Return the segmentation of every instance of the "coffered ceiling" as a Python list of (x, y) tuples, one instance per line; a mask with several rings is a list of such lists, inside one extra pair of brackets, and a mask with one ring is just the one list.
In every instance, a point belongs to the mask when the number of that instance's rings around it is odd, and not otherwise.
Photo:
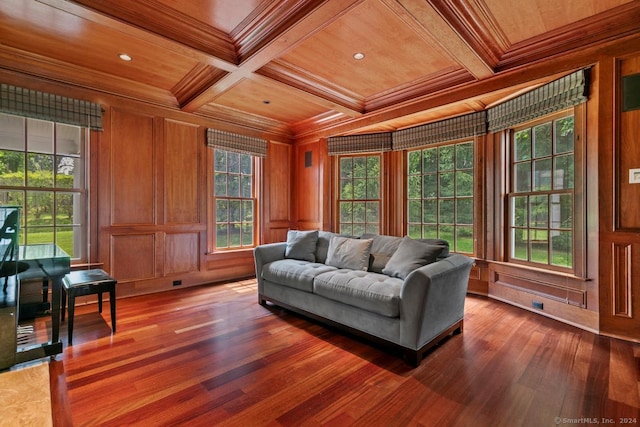
[[(476, 111), (513, 94), (557, 77), (549, 71), (529, 74), (521, 72), (554, 57), (640, 33), (640, 0), (337, 0), (74, 0), (1, 0), (0, 5), (0, 68), (184, 111), (235, 124), (251, 130), (299, 139), (310, 133), (327, 135), (399, 129), (449, 116)], [(133, 60), (125, 62), (118, 56), (126, 52)], [(356, 53), (363, 53), (363, 59), (353, 59)]]

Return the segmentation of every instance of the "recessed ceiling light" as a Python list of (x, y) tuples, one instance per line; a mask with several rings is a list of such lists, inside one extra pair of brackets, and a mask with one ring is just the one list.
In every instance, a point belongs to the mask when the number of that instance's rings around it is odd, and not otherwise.
[(357, 52), (353, 54), (353, 58), (356, 60), (360, 60), (364, 59), (365, 55), (365, 54), (361, 52)]
[(119, 53), (119, 58), (124, 61), (131, 61), (132, 59), (133, 58), (129, 55), (125, 53), (121, 53), (120, 55)]

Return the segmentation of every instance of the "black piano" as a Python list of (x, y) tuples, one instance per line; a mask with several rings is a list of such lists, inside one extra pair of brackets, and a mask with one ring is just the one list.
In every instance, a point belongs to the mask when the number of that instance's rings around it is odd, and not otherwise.
[[(53, 243), (28, 245), (17, 245), (17, 227), (14, 233), (8, 232), (3, 233), (4, 225), (0, 229), (0, 253), (3, 257), (0, 261), (0, 268), (2, 284), (2, 292), (0, 296), (0, 370), (6, 369), (18, 363), (49, 356), (53, 357), (62, 352), (62, 343), (59, 337), (61, 294), (62, 279), (70, 270), (70, 256), (63, 250)], [(49, 341), (18, 348), (17, 338), (19, 323), (18, 323), (20, 307), (20, 280), (31, 279), (39, 278), (51, 286), (51, 332)], [(4, 219), (6, 224), (8, 219), (13, 220), (7, 214)]]

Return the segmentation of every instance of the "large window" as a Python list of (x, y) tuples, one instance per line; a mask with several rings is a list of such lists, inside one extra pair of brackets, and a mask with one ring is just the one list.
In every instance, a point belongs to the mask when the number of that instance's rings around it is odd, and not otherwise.
[(237, 249), (247, 247), (255, 246), (255, 219), (256, 205), (254, 176), (255, 166), (255, 156), (214, 148), (214, 191), (213, 206), (215, 221), (215, 249)]
[(574, 173), (574, 116), (565, 114), (541, 121), (526, 127), (515, 128), (511, 133), (511, 173), (509, 198), (510, 260), (521, 261), (567, 268), (573, 267)]
[(86, 130), (80, 127), (4, 114), (0, 114), (0, 204), (22, 206), (21, 213), (22, 220), (20, 238), (20, 244), (56, 243), (74, 259), (84, 259), (86, 254), (86, 191), (85, 172)]
[(452, 250), (456, 252), (473, 253), (474, 249), (474, 145), (472, 141), (468, 141), (408, 152), (407, 201), (407, 232), (411, 238), (440, 238), (448, 241)]
[(339, 230), (341, 234), (357, 236), (367, 233), (380, 234), (381, 212), (381, 154), (339, 157), (339, 199), (338, 203), (339, 215)]

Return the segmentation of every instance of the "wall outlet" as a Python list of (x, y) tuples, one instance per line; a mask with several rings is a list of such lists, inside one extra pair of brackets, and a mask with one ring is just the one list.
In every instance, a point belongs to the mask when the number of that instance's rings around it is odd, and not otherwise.
[(533, 301), (532, 303), (532, 307), (541, 310), (543, 310), (543, 303), (541, 302)]
[(174, 280), (173, 282), (173, 286), (178, 286), (182, 284), (182, 281), (180, 280)]

